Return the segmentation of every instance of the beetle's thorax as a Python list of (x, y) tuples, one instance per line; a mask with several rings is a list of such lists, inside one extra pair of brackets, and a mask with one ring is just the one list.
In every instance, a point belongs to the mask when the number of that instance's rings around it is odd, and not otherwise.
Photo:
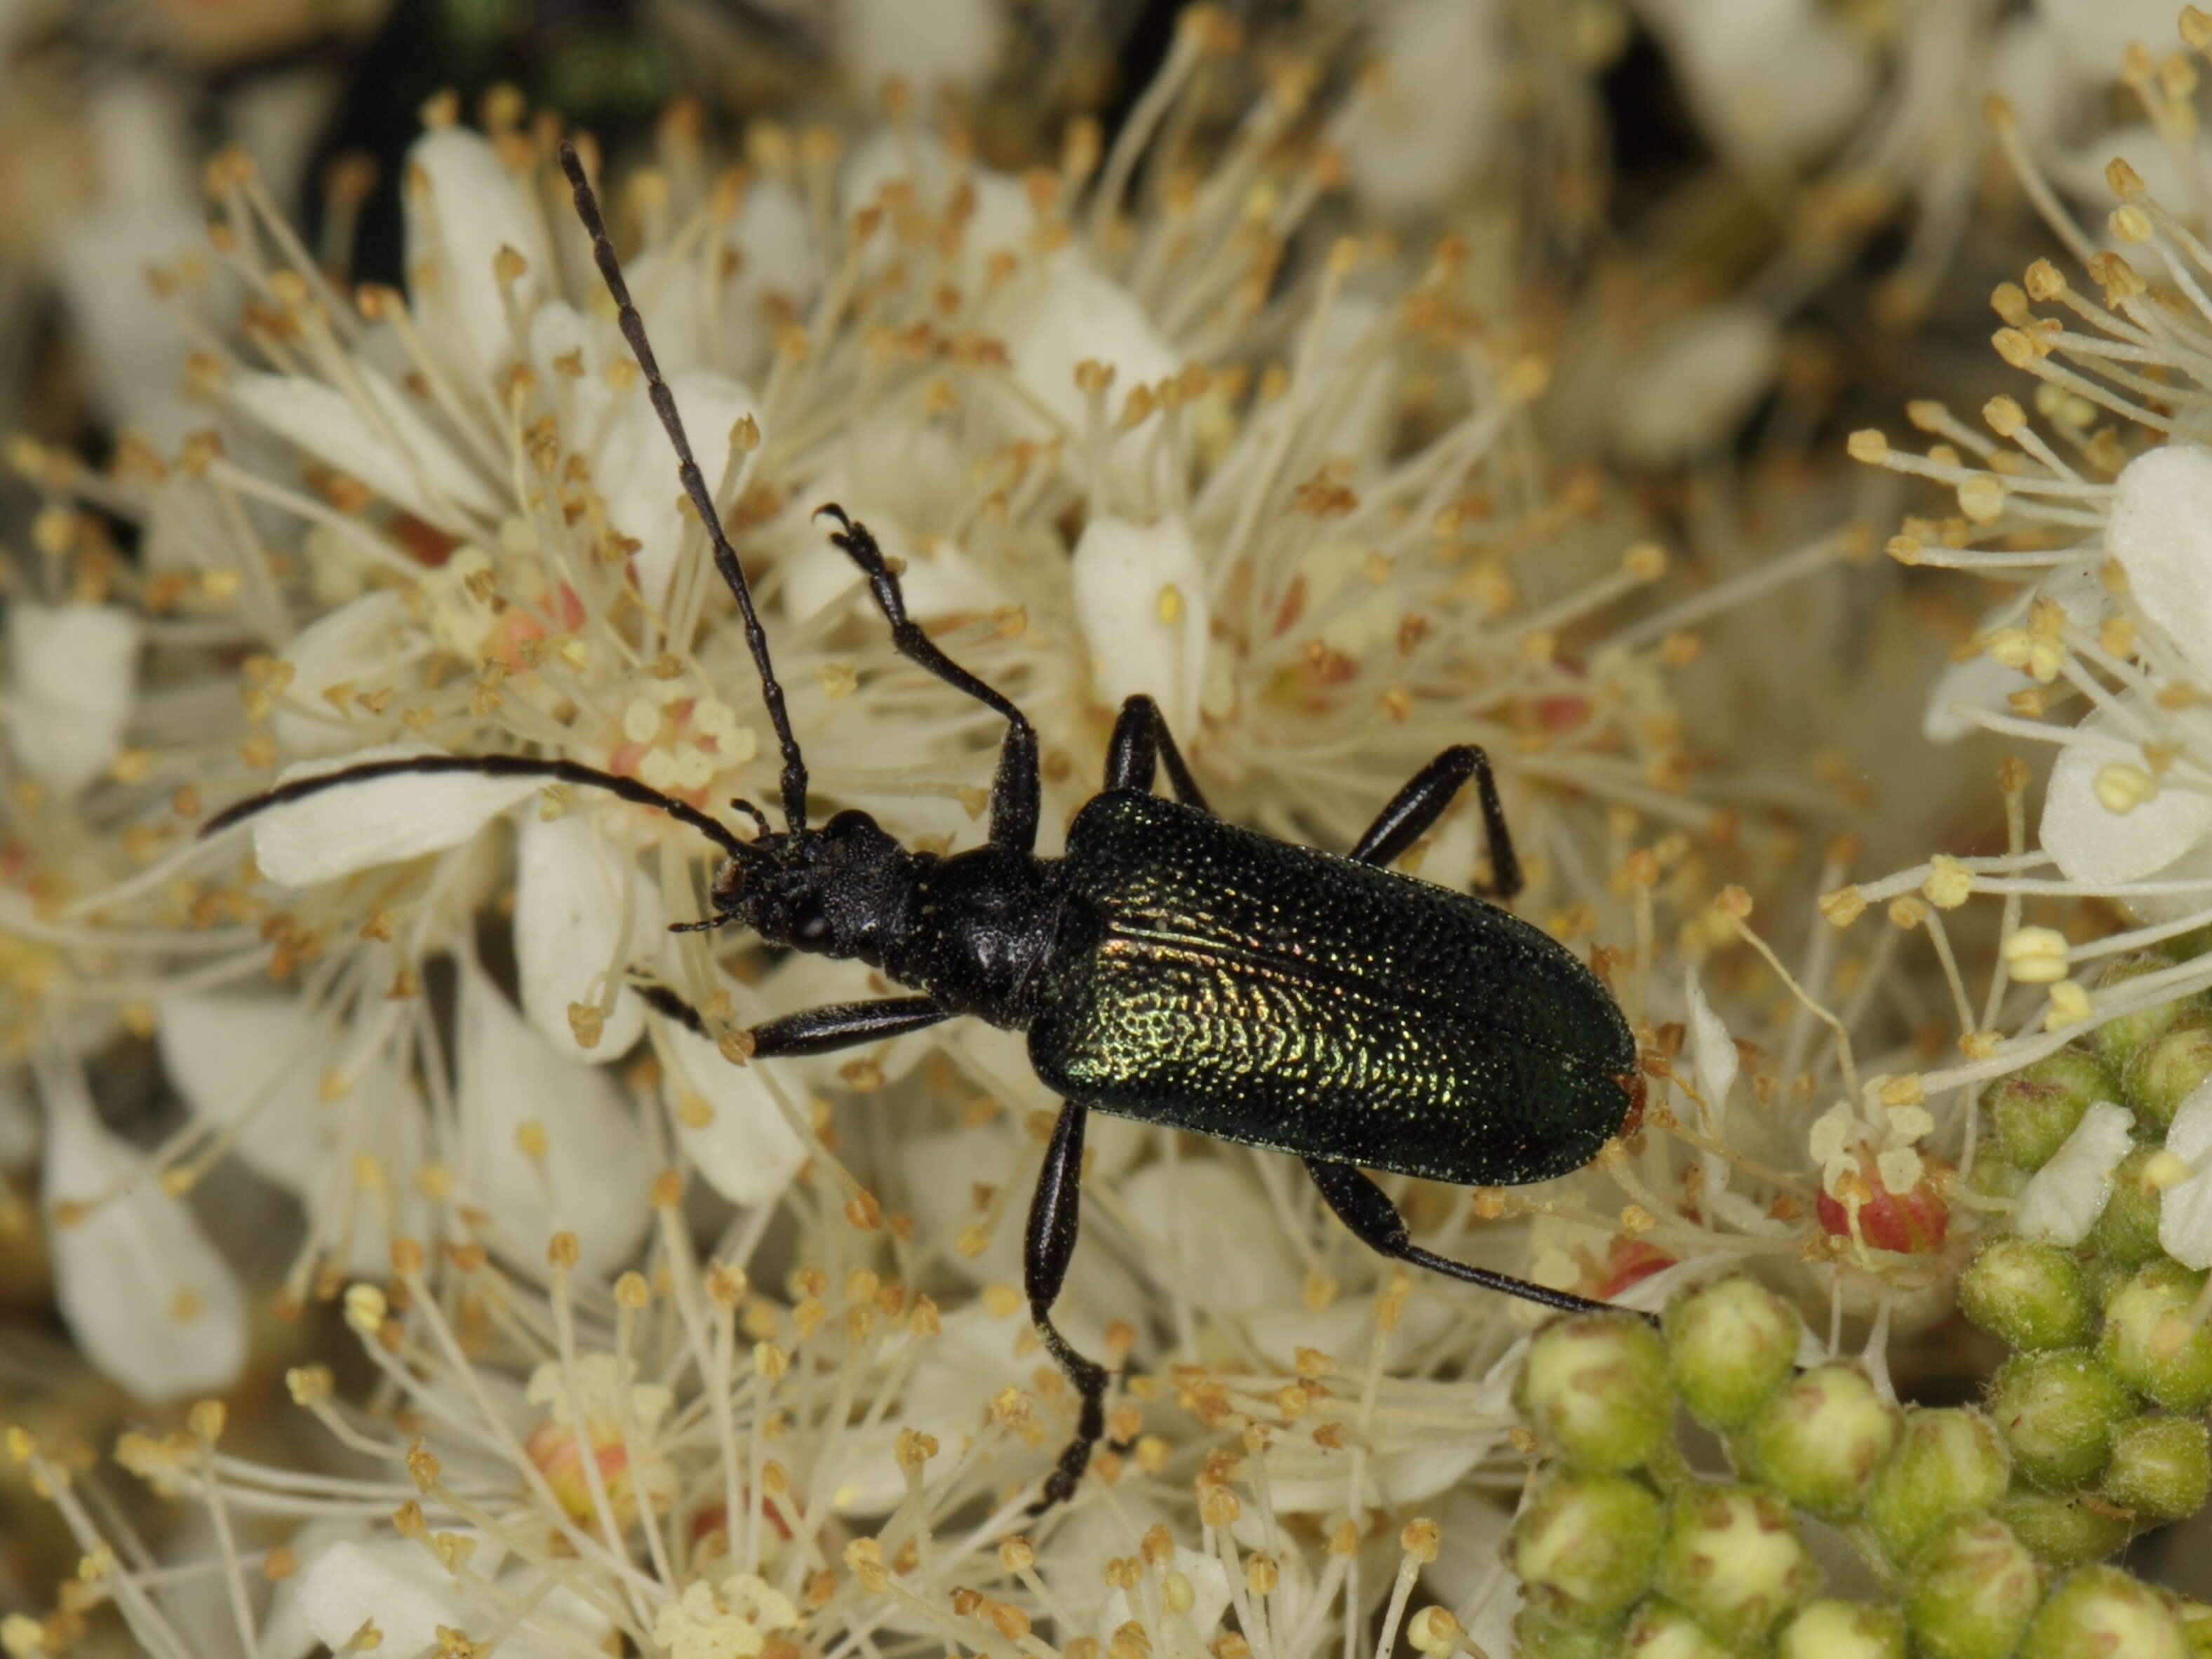
[(1061, 897), (1056, 861), (990, 845), (948, 857), (907, 850), (865, 813), (848, 811), (804, 833), (762, 836), (750, 855), (724, 864), (712, 895), (719, 918), (752, 930), (769, 943), (842, 959), (862, 960), (898, 982), (927, 993), (949, 1012), (973, 1014), (1000, 1026), (1021, 1029), (1032, 1015), (1039, 969), (1050, 950)]

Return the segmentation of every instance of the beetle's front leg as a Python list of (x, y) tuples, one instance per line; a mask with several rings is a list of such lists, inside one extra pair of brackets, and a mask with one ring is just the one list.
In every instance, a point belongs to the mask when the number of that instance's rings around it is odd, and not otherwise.
[[(889, 1039), (939, 1023), (953, 1016), (925, 995), (823, 1006), (751, 1027), (754, 1058), (766, 1058), (827, 1052)], [(713, 1037), (702, 1016), (671, 989), (660, 984), (641, 984), (635, 988), (651, 1006), (702, 1036)]]
[(1043, 1161), (1029, 1216), (1024, 1244), (1024, 1280), (1034, 1325), (1053, 1358), (1080, 1396), (1078, 1432), (1062, 1452), (1031, 1514), (1040, 1513), (1072, 1496), (1088, 1464), (1093, 1447), (1104, 1432), (1104, 1397), (1110, 1375), (1103, 1366), (1076, 1352), (1056, 1329), (1049, 1313), (1062, 1287), (1078, 1236), (1080, 1177), (1086, 1108), (1077, 1101), (1065, 1102)]
[(1328, 1205), (1351, 1232), (1377, 1253), (1468, 1283), (1514, 1296), (1559, 1311), (1574, 1313), (1633, 1311), (1656, 1325), (1657, 1316), (1638, 1310), (1620, 1310), (1610, 1304), (1441, 1256), (1413, 1243), (1401, 1212), (1379, 1185), (1355, 1165), (1308, 1158), (1302, 1160)]
[(1460, 744), (1443, 750), (1401, 788), (1374, 821), (1350, 854), (1354, 860), (1387, 867), (1434, 825), (1470, 776), (1475, 781), (1493, 875), (1492, 882), (1477, 891), (1508, 902), (1521, 891), (1522, 875), (1486, 755), (1476, 745)]

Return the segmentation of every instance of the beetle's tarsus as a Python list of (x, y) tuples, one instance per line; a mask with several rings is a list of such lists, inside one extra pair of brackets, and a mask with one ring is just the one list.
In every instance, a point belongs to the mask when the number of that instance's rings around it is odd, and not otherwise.
[(888, 622), (897, 652), (946, 684), (988, 707), (1008, 721), (991, 791), (989, 837), (992, 844), (1029, 854), (1034, 848), (1041, 810), (1040, 754), (1035, 730), (1024, 714), (1009, 698), (949, 658), (908, 615), (898, 575), (891, 570), (872, 534), (834, 502), (817, 507), (814, 517), (833, 516), (843, 528), (829, 538), (848, 556), (863, 574), (875, 604)]

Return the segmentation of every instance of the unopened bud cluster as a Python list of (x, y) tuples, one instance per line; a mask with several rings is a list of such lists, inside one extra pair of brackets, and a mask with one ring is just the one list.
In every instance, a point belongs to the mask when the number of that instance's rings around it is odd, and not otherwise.
[[(2019, 1323), (2055, 1340), (2017, 1354), (1994, 1386), (1989, 1407), (1901, 1408), (1855, 1365), (1796, 1365), (1802, 1325), (1793, 1309), (1750, 1278), (1730, 1279), (1677, 1296), (1658, 1331), (1631, 1315), (1572, 1316), (1547, 1327), (1532, 1340), (1516, 1404), (1550, 1462), (1516, 1522), (1511, 1554), (1524, 1594), (1515, 1635), (1528, 1659), (1575, 1656), (1775, 1654), (1784, 1659), (2069, 1659), (2073, 1655), (2212, 1653), (2212, 1609), (2094, 1563), (2138, 1525), (2185, 1513), (2203, 1498), (2204, 1425), (2176, 1411), (2148, 1411), (2123, 1365), (2106, 1358), (2083, 1297), (2045, 1285), (2008, 1239), (1984, 1253), (1984, 1278), (2033, 1279)], [(1893, 1598), (1881, 1604), (1820, 1597), (1820, 1575), (1799, 1533), (1801, 1510), (1842, 1530)], [(1678, 1409), (1721, 1437), (1735, 1470), (1730, 1482), (1693, 1473), (1674, 1437)]]

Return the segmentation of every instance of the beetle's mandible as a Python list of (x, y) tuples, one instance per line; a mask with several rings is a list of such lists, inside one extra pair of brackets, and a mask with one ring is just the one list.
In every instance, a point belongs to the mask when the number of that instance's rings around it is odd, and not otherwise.
[[(600, 789), (681, 820), (720, 848), (709, 917), (679, 927), (744, 927), (773, 945), (867, 963), (917, 994), (809, 1009), (753, 1029), (757, 1060), (863, 1045), (966, 1014), (1025, 1033), (1036, 1074), (1064, 1098), (1026, 1224), (1024, 1285), (1038, 1334), (1081, 1398), (1079, 1429), (1043, 1486), (1039, 1508), (1072, 1493), (1103, 1431), (1109, 1372), (1066, 1343), (1050, 1317), (1076, 1243), (1085, 1117), (1093, 1109), (1297, 1155), (1329, 1206), (1358, 1238), (1384, 1255), (1559, 1310), (1606, 1305), (1435, 1255), (1413, 1243), (1394, 1204), (1361, 1166), (1467, 1185), (1528, 1183), (1577, 1170), (1639, 1121), (1644, 1090), (1631, 1028), (1596, 975), (1554, 939), (1493, 904), (1389, 871), (1468, 782), (1476, 787), (1498, 899), (1513, 897), (1521, 876), (1487, 760), (1471, 744), (1446, 749), (1397, 793), (1346, 857), (1289, 844), (1224, 823), (1212, 813), (1155, 704), (1142, 695), (1127, 701), (1111, 737), (1102, 791), (1075, 817), (1060, 858), (1036, 856), (1040, 757), (1035, 729), (1012, 701), (951, 660), (907, 615), (899, 580), (865, 527), (830, 504), (834, 541), (860, 569), (900, 653), (1005, 719), (984, 846), (945, 856), (905, 849), (864, 811), (808, 823), (808, 777), (746, 580), (714, 506), (573, 148), (559, 152), (598, 262), (723, 577), (736, 599), (781, 753), (781, 830), (746, 801), (753, 837), (634, 778), (531, 756), (431, 757), (371, 763), (286, 783), (218, 813), (204, 834), (322, 791), (392, 775), (460, 772), (536, 777)], [(661, 1010), (699, 1027), (699, 1015), (662, 987), (642, 988)], [(1163, 766), (1174, 799), (1151, 793)]]

